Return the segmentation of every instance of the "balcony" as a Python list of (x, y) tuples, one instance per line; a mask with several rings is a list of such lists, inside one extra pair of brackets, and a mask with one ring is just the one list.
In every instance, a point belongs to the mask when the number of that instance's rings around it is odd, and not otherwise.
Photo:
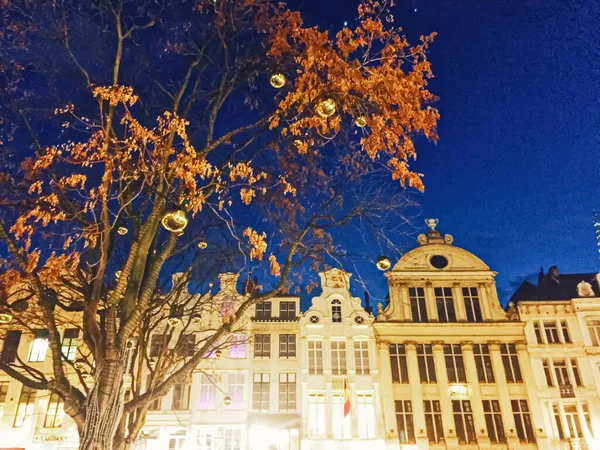
[(568, 384), (564, 384), (566, 385), (559, 385), (559, 390), (561, 398), (575, 398), (575, 392), (572, 385)]

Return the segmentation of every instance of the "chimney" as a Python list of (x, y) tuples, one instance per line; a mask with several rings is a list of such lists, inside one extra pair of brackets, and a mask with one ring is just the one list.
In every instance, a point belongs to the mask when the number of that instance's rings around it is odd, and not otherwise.
[(368, 291), (365, 291), (364, 296), (365, 304), (365, 308), (364, 308), (367, 313), (372, 314), (372, 308), (370, 305), (370, 297)]

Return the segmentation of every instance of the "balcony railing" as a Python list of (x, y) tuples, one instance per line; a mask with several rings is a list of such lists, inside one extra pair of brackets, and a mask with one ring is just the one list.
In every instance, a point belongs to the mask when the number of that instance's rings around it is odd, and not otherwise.
[(572, 385), (568, 384), (564, 385), (559, 385), (559, 389), (561, 398), (573, 398), (575, 397), (575, 393)]

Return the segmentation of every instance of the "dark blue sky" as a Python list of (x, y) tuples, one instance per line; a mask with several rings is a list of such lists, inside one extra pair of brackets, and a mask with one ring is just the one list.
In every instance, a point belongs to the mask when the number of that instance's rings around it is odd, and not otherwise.
[[(440, 99), (439, 145), (419, 142), (416, 169), (425, 174), (426, 193), (418, 198), (423, 208), (420, 220), (429, 215), (440, 218), (439, 230), (455, 236), (455, 244), (475, 253), (496, 270), (501, 298), (505, 301), (524, 277), (534, 279), (541, 266), (557, 265), (562, 273), (599, 271), (600, 267), (592, 215), (600, 207), (600, 2), (592, 0), (399, 0), (393, 15), (413, 42), (418, 34), (438, 33), (430, 55), (435, 77), (430, 87)], [(344, 21), (355, 18), (356, 0), (321, 1), (303, 0), (297, 4), (307, 18), (337, 31)], [(373, 278), (370, 286), (378, 296), (384, 294), (385, 286), (382, 275), (368, 269)]]

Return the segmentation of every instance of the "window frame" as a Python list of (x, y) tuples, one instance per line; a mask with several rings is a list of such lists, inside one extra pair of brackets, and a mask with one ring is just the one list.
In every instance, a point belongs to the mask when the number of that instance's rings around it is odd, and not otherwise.
[(371, 368), (370, 362), (369, 341), (361, 339), (355, 339), (353, 344), (354, 350), (354, 357), (355, 371), (356, 375), (369, 375)]
[(408, 288), (410, 308), (411, 308), (411, 317), (413, 322), (422, 323), (428, 322), (428, 318), (427, 305), (425, 294), (425, 288), (416, 286)]
[(295, 359), (296, 357), (297, 342), (296, 341), (296, 334), (279, 334), (279, 359)]
[(399, 384), (409, 384), (409, 380), (407, 358), (405, 344), (389, 344), (389, 349), (392, 378), (392, 382)]
[(436, 305), (438, 313), (438, 321), (442, 323), (457, 323), (456, 308), (454, 302), (454, 298), (451, 287), (434, 287), (434, 293)]
[(496, 383), (491, 356), (488, 344), (473, 344), (473, 350), (479, 383), (484, 384), (494, 384)]
[(68, 361), (73, 361), (76, 359), (78, 344), (79, 332), (79, 328), (67, 328), (63, 331), (63, 335), (61, 341), (61, 351), (63, 358)]
[(269, 412), (271, 408), (270, 407), (271, 394), (270, 389), (271, 381), (269, 372), (253, 372), (252, 387), (252, 411), (261, 412)]
[(20, 343), (22, 336), (22, 331), (18, 330), (8, 330), (4, 342), (2, 352), (0, 359), (4, 362), (9, 363), (13, 363), (17, 359), (19, 348)]
[(455, 424), (456, 434), (460, 444), (473, 444), (477, 443), (477, 438), (473, 415), (473, 412), (470, 400), (452, 400), (452, 411)]
[(48, 403), (46, 408), (46, 412), (43, 425), (43, 428), (59, 428), (62, 426), (64, 415), (64, 404), (60, 398), (56, 393), (51, 393), (49, 397)]
[(295, 412), (297, 409), (297, 377), (295, 372), (291, 372), (287, 373), (279, 373), (278, 409), (279, 412)]
[(308, 393), (308, 419), (309, 437), (314, 438), (326, 438), (327, 429), (326, 425), (327, 417), (325, 402), (325, 397), (324, 393), (316, 393)]
[(256, 304), (255, 311), (255, 320), (268, 320), (272, 319), (272, 301), (267, 300)]
[(345, 340), (331, 340), (330, 345), (331, 367), (332, 375), (347, 375), (347, 348)]
[(414, 427), (414, 420), (412, 404), (412, 400), (394, 400), (395, 415), (396, 421), (396, 426), (398, 433), (398, 439), (401, 445), (406, 444), (415, 444), (416, 442)]
[(517, 351), (516, 348), (516, 344), (500, 344), (500, 350), (506, 377), (507, 383), (523, 383), (523, 378)]
[(28, 417), (30, 417), (33, 415), (33, 411), (37, 394), (37, 391), (24, 385), (23, 384), (21, 390), (17, 404), (14, 415), (13, 423), (12, 428), (21, 428), (24, 424)]
[(446, 366), (448, 381), (450, 383), (467, 383), (466, 372), (462, 347), (460, 344), (444, 344), (444, 357)]
[(331, 310), (331, 322), (334, 323), (342, 323), (343, 318), (342, 311), (342, 304), (340, 300), (338, 299), (333, 299), (330, 304)]
[[(291, 320), (295, 319), (297, 315), (296, 310), (296, 303), (293, 301), (281, 301), (279, 304), (280, 308), (279, 315), (280, 320)], [(285, 309), (284, 307), (285, 304)], [(285, 310), (285, 315), (284, 313)]]
[(44, 329), (34, 329), (34, 337), (30, 347), (28, 358), (28, 362), (43, 362), (45, 359), (48, 351), (49, 345), (49, 335), (48, 330)]
[(476, 287), (466, 286), (468, 287), (462, 287), (462, 294), (465, 307), (466, 315), (467, 322), (472, 323), (480, 323), (484, 322), (483, 314), (481, 306), (481, 300), (480, 300), (478, 288)]
[(271, 334), (262, 333), (254, 334), (254, 359), (271, 359)]
[(433, 399), (431, 400), (423, 400), (426, 429), (428, 440), (430, 444), (439, 444), (445, 441), (442, 415), (440, 401)]
[(217, 389), (215, 383), (213, 383), (209, 376), (202, 372), (200, 379), (200, 391), (198, 397), (198, 409), (202, 411), (212, 411), (216, 410), (216, 393)]
[(308, 365), (308, 371), (309, 375), (323, 375), (323, 341), (319, 339), (310, 339), (307, 341)]
[(237, 372), (235, 373), (229, 373), (227, 380), (228, 384), (228, 388), (227, 395), (231, 398), (231, 403), (228, 407), (228, 409), (233, 410), (240, 410), (244, 409), (244, 399), (245, 377), (244, 373)]
[(484, 399), (482, 402), (488, 436), (492, 444), (506, 444), (506, 435), (503, 422), (499, 400), (491, 399)]
[(519, 438), (520, 442), (535, 443), (535, 437), (533, 431), (533, 425), (527, 399), (511, 399), (511, 407), (516, 428), (517, 435)]

